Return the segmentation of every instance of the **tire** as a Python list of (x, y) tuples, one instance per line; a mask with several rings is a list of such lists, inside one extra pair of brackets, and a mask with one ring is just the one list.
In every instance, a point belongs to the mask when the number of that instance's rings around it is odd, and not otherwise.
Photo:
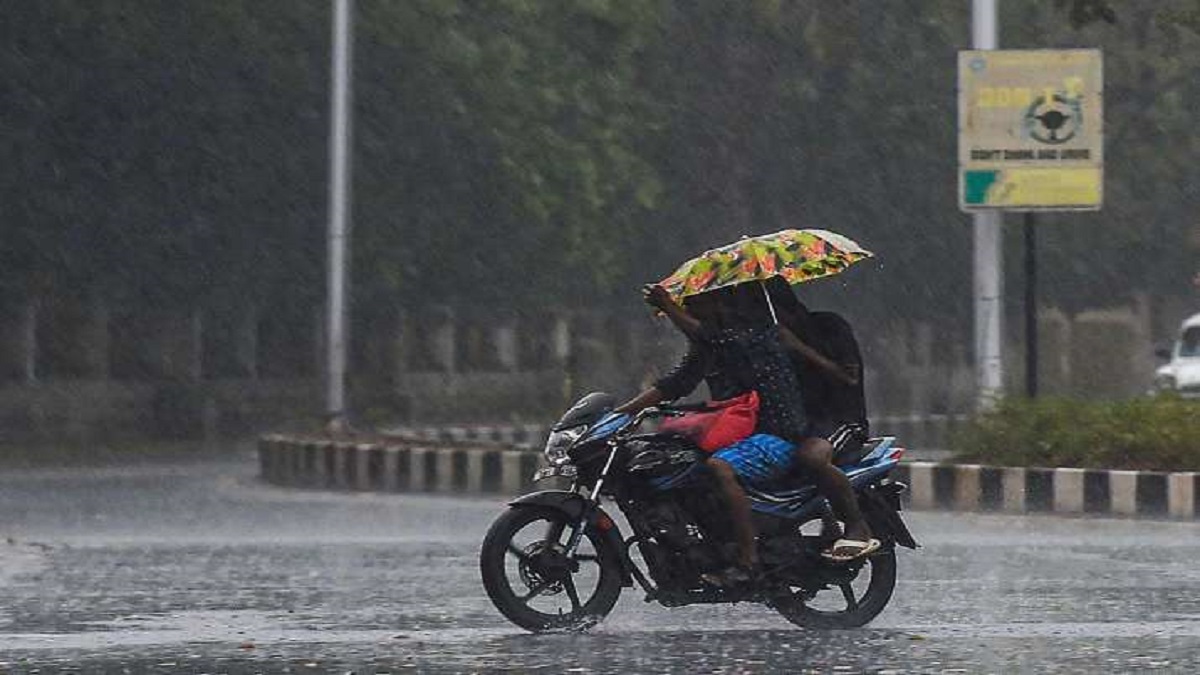
[[(593, 527), (588, 527), (577, 551), (577, 570), (570, 571), (571, 562), (560, 552), (571, 524), (567, 515), (556, 509), (532, 506), (511, 507), (494, 521), (483, 541), (480, 554), (480, 566), (483, 585), (489, 597), (500, 613), (516, 625), (534, 632), (553, 630), (582, 631), (598, 623), (613, 609), (622, 589), (619, 552), (615, 550), (609, 540)], [(535, 603), (553, 605), (555, 600), (567, 602), (570, 612), (531, 606)], [(541, 521), (547, 524), (541, 535), (530, 540), (524, 533), (540, 529), (529, 527)], [(571, 599), (571, 589), (577, 593), (577, 603)], [(582, 583), (587, 581), (593, 577), (596, 583)]]
[[(863, 575), (870, 574), (864, 593), (859, 596), (857, 592), (853, 593), (856, 603), (852, 606), (844, 598), (845, 592), (838, 587), (821, 590), (814, 597), (806, 599), (803, 591), (792, 589), (789, 595), (771, 600), (769, 604), (785, 618), (792, 623), (805, 628), (826, 629), (845, 629), (861, 627), (873, 620), (886, 606), (892, 596), (895, 587), (897, 572), (895, 552), (893, 547), (886, 545), (880, 551), (870, 556), (863, 563), (854, 580), (861, 585)], [(839, 610), (828, 609), (819, 605), (832, 601), (830, 595), (842, 598), (845, 607)], [(847, 583), (852, 589), (854, 585)]]

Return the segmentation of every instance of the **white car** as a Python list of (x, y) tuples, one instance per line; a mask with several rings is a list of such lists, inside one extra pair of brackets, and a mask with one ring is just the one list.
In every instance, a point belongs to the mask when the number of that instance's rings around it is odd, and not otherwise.
[(1171, 350), (1163, 349), (1157, 354), (1161, 357), (1167, 359), (1167, 363), (1156, 370), (1155, 391), (1175, 391), (1187, 398), (1200, 398), (1200, 313), (1188, 318), (1182, 323), (1178, 339)]

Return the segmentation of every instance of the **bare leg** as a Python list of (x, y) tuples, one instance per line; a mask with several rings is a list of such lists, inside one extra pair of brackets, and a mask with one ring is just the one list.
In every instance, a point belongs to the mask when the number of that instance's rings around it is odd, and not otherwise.
[(820, 536), (833, 541), (841, 538), (844, 533), (844, 529), (841, 521), (831, 512), (826, 512), (821, 516), (822, 526), (820, 532)]
[(756, 566), (758, 562), (756, 543), (756, 534), (751, 515), (751, 504), (739, 482), (732, 466), (725, 461), (717, 458), (710, 458), (707, 463), (717, 480), (719, 489), (728, 506), (738, 548), (738, 563), (742, 566), (748, 568)]
[(796, 447), (795, 456), (797, 464), (811, 476), (820, 493), (829, 500), (834, 512), (846, 525), (846, 538), (863, 541), (870, 538), (872, 533), (861, 512), (855, 495), (847, 477), (832, 464), (832, 445), (824, 439), (817, 437), (810, 437)]

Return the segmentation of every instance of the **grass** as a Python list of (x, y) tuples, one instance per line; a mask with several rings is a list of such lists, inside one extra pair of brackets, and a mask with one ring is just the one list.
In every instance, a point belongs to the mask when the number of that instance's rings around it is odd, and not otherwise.
[(1082, 468), (1169, 471), (1200, 471), (1200, 401), (1163, 396), (1116, 402), (1095, 402), (1070, 399), (1006, 400), (993, 411), (975, 418), (952, 438), (953, 461), (1002, 466), (1076, 467)]

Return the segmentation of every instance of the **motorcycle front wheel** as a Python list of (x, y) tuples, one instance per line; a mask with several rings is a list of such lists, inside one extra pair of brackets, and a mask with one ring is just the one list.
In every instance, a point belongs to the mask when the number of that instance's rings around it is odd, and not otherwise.
[(816, 591), (794, 588), (783, 595), (772, 599), (769, 604), (787, 620), (801, 627), (827, 629), (844, 629), (861, 627), (875, 618), (886, 606), (894, 591), (897, 575), (895, 549), (889, 546), (851, 566), (831, 567), (824, 571), (828, 581), (822, 589)]
[(534, 632), (553, 630), (584, 630), (602, 620), (615, 605), (622, 588), (619, 552), (593, 527), (586, 528), (580, 544), (572, 555), (565, 552), (572, 524), (566, 514), (556, 509), (541, 507), (511, 507), (492, 524), (483, 542), (480, 557), (482, 581), (489, 598), (503, 615), (518, 626)]

